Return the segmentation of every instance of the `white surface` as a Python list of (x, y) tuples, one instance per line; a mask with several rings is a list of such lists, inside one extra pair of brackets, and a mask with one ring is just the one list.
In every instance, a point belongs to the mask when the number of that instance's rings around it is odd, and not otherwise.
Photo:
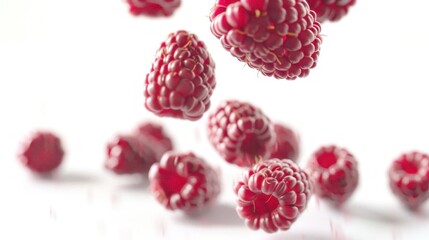
[[(292, 82), (269, 79), (233, 59), (210, 33), (208, 15), (214, 1), (183, 0), (182, 6), (171, 19), (134, 18), (128, 14), (126, 5), (120, 1), (0, 0), (0, 179), (0, 239), (268, 239), (315, 240), (338, 239), (398, 239), (411, 240), (428, 239), (429, 207), (427, 203), (418, 216), (407, 212), (389, 192), (386, 173), (391, 160), (402, 152), (414, 149), (429, 152), (429, 134), (427, 57), (429, 53), (429, 29), (427, 25), (427, 2), (422, 0), (396, 1), (379, 0), (373, 1), (360, 0), (347, 17), (337, 24), (325, 24), (322, 31), (325, 36), (318, 67), (311, 72), (309, 77)], [(312, 198), (307, 210), (288, 232), (269, 234), (247, 230), (235, 214), (232, 181), (239, 176), (240, 170), (223, 162), (209, 145), (205, 135), (205, 118), (195, 123), (162, 118), (180, 151), (192, 150), (223, 170), (224, 190), (218, 203), (207, 215), (194, 218), (164, 211), (137, 178), (115, 176), (103, 170), (104, 144), (116, 134), (129, 131), (139, 122), (146, 119), (159, 120), (143, 108), (143, 81), (159, 44), (169, 32), (184, 28), (195, 33), (207, 44), (217, 65), (216, 73), (218, 84), (212, 99), (214, 107), (223, 99), (235, 98), (249, 101), (262, 108), (273, 120), (285, 122), (296, 128), (304, 141), (300, 162), (304, 164), (313, 150), (323, 144), (334, 143), (347, 148), (358, 157), (361, 180), (359, 188), (342, 213), (334, 211)], [(53, 129), (62, 136), (67, 152), (65, 162), (53, 182), (32, 177), (16, 160), (15, 154), (20, 142), (29, 132), (41, 128)]]

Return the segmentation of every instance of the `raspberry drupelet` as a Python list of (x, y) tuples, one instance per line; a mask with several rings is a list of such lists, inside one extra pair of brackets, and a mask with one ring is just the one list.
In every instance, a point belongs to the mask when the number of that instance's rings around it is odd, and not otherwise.
[(272, 152), (270, 158), (289, 159), (295, 162), (297, 162), (299, 154), (299, 142), (297, 134), (289, 127), (279, 123), (274, 124), (274, 128), (276, 136), (276, 143), (271, 151)]
[(275, 134), (273, 125), (268, 117), (258, 108), (248, 103), (242, 102), (235, 100), (222, 102), (214, 112), (210, 114), (208, 122), (208, 137), (210, 142), (221, 156), (228, 162), (243, 167), (250, 167), (261, 159), (266, 159), (270, 154), (275, 142)]
[(247, 226), (254, 230), (262, 229), (270, 234), (279, 230), (288, 230), (291, 226), (305, 209), (311, 194), (311, 182), (306, 172), (302, 170), (292, 160), (269, 159), (258, 163), (253, 168), (246, 171), (242, 180), (237, 183), (234, 189), (237, 196), (237, 211), (240, 217), (244, 219)]
[(167, 40), (163, 42), (158, 50), (150, 72), (146, 77), (144, 95), (146, 99), (145, 104), (146, 108), (157, 115), (163, 117), (171, 117), (192, 120), (199, 120), (210, 107), (210, 98), (216, 85), (214, 73), (215, 65), (203, 42), (198, 40), (197, 35), (182, 30), (170, 34)]
[(38, 131), (31, 135), (24, 143), (19, 151), (18, 156), (21, 162), (34, 173), (43, 174), (47, 174), (53, 171), (59, 167), (63, 160), (64, 152), (61, 141), (59, 137), (53, 133), (46, 131)]
[(308, 170), (314, 184), (314, 192), (321, 198), (326, 200), (334, 206), (339, 206), (349, 199), (357, 187), (358, 185), (359, 178), (357, 166), (357, 162), (354, 156), (344, 148), (340, 148), (332, 145), (333, 146), (325, 146), (320, 148), (313, 154), (308, 163)]
[(416, 209), (429, 198), (429, 155), (415, 151), (402, 154), (398, 158), (394, 160), (388, 172), (390, 187), (395, 196), (404, 204), (411, 209)]
[(246, 63), (252, 68), (259, 70), (263, 75), (272, 76), (278, 79), (284, 79), (293, 80), (299, 77), (304, 77), (308, 75), (310, 70), (316, 66), (322, 41), (320, 34), (321, 28), (320, 23), (316, 21), (316, 13), (310, 9), (306, 0), (218, 0), (210, 15), (212, 33), (220, 40), (223, 47), (239, 60)]
[(315, 11), (317, 15), (317, 21), (321, 22), (321, 23), (325, 21), (331, 21), (333, 22), (338, 21), (344, 17), (348, 12), (350, 7), (354, 5), (356, 2), (356, 0), (307, 0), (311, 10)]
[(151, 189), (157, 200), (161, 204), (166, 208), (170, 210), (180, 210), (186, 213), (191, 213), (202, 210), (210, 203), (217, 198), (220, 192), (220, 184), (218, 176), (214, 169), (210, 166), (201, 158), (192, 153), (185, 153), (181, 154), (172, 152), (167, 152), (162, 158), (160, 162), (153, 165), (150, 170), (149, 177)]
[(144, 15), (152, 17), (165, 16), (167, 17), (172, 15), (177, 8), (181, 5), (181, 0), (126, 0), (129, 6), (129, 12), (134, 15)]
[(167, 134), (163, 130), (162, 126), (152, 123), (144, 123), (138, 127), (138, 128), (133, 134), (123, 135), (119, 135), (107, 144), (107, 157), (105, 161), (105, 167), (109, 170), (117, 174), (135, 174), (133, 173), (147, 174), (152, 164), (159, 161), (164, 153), (173, 149), (173, 145), (171, 140)]

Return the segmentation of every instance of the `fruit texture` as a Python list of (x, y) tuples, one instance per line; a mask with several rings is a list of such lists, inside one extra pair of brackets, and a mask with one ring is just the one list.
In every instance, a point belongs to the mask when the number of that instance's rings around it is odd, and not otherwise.
[(252, 229), (256, 230), (261, 229), (269, 233), (275, 232), (278, 230), (288, 230), (291, 226), (305, 209), (311, 194), (311, 182), (306, 172), (301, 170), (292, 160), (269, 159), (258, 163), (253, 168), (246, 171), (242, 180), (237, 183), (234, 190), (237, 196), (237, 211), (240, 217), (244, 219), (247, 226)]
[(271, 151), (272, 152), (270, 158), (289, 159), (295, 162), (297, 162), (299, 154), (299, 142), (298, 137), (294, 131), (291, 128), (279, 123), (274, 124), (274, 128), (276, 136), (276, 143)]
[(157, 200), (161, 204), (166, 208), (170, 210), (181, 210), (188, 213), (201, 210), (211, 202), (216, 199), (220, 192), (220, 182), (217, 174), (203, 159), (198, 157), (192, 153), (188, 153), (180, 154), (172, 152), (167, 152), (162, 158), (160, 163), (156, 163), (151, 167), (149, 175), (151, 189)]
[(171, 139), (166, 134), (161, 126), (153, 123), (145, 123), (140, 125), (138, 129), (134, 134), (124, 135), (120, 135), (118, 136), (107, 144), (107, 157), (105, 163), (105, 167), (109, 170), (117, 174), (129, 174), (138, 173), (147, 174), (152, 164), (159, 161), (164, 153), (173, 149), (173, 145)]
[(58, 136), (53, 133), (45, 131), (40, 131), (31, 135), (24, 143), (18, 154), (20, 161), (28, 168), (33, 172), (41, 174), (49, 173), (58, 168), (62, 162), (64, 155), (64, 151), (62, 146), (61, 141)]
[(161, 44), (156, 54), (155, 60), (150, 71), (147, 75), (145, 81), (145, 105), (148, 110), (162, 117), (171, 117), (190, 120), (197, 120), (201, 118), (205, 112), (209, 109), (211, 96), (216, 84), (214, 73), (215, 65), (203, 42), (198, 40), (197, 35), (181, 30), (170, 34), (167, 40)]
[(272, 76), (278, 79), (286, 79), (291, 80), (308, 75), (310, 70), (316, 66), (322, 41), (320, 34), (321, 28), (320, 23), (316, 21), (316, 13), (310, 10), (308, 3), (304, 0), (218, 0), (210, 14), (211, 28), (212, 33), (220, 40), (223, 47), (239, 60), (246, 63), (252, 68), (259, 70), (263, 75)]
[(181, 0), (127, 0), (127, 2), (129, 6), (129, 10), (131, 14), (136, 15), (144, 15), (153, 17), (160, 16), (171, 16), (174, 12), (181, 4)]
[(388, 173), (389, 179), (390, 187), (395, 196), (399, 198), (405, 205), (412, 209), (417, 208), (429, 198), (429, 156), (419, 152), (411, 152), (403, 154), (393, 161)]
[(210, 142), (221, 156), (228, 162), (243, 167), (250, 167), (260, 160), (269, 157), (270, 151), (273, 147), (275, 143), (275, 134), (273, 125), (269, 119), (262, 111), (251, 104), (234, 100), (222, 102), (214, 112), (210, 114), (208, 124), (208, 137)]
[(348, 12), (350, 7), (354, 5), (356, 2), (356, 0), (307, 0), (308, 3), (311, 9), (312, 10), (316, 12), (317, 16), (317, 21), (322, 22), (327, 21), (331, 21), (333, 22), (338, 21), (344, 17)]
[(314, 184), (314, 190), (316, 195), (332, 204), (336, 206), (343, 204), (353, 193), (357, 187), (359, 178), (357, 166), (357, 162), (354, 156), (344, 148), (340, 148), (336, 146), (325, 146), (320, 148), (314, 153), (309, 161), (308, 166), (309, 172)]

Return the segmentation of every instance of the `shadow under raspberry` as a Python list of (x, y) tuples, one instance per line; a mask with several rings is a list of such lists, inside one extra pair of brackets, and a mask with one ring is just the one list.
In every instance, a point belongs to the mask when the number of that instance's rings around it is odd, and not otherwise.
[(227, 227), (241, 227), (245, 228), (244, 220), (240, 219), (236, 212), (235, 207), (226, 203), (215, 203), (206, 210), (195, 215), (180, 215), (180, 221), (185, 224), (190, 225), (194, 225), (206, 227), (220, 226)]
[(343, 213), (346, 217), (348, 216), (362, 219), (367, 221), (371, 221), (386, 224), (402, 224), (406, 223), (406, 219), (403, 219), (400, 215), (400, 214), (394, 211), (388, 211), (381, 209), (373, 207), (362, 205), (355, 205), (357, 204), (349, 206), (343, 210), (342, 209)]

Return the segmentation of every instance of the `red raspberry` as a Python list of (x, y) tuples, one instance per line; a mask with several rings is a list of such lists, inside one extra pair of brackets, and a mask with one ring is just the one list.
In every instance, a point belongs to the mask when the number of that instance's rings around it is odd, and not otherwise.
[(148, 172), (152, 164), (159, 161), (164, 153), (173, 149), (172, 141), (170, 139), (163, 131), (162, 127), (158, 125), (149, 123), (146, 123), (141, 125), (135, 134), (118, 136), (107, 145), (107, 158), (105, 162), (105, 167), (117, 174), (125, 174), (142, 173), (144, 174)]
[(237, 182), (234, 190), (237, 195), (237, 211), (241, 218), (245, 219), (246, 225), (250, 228), (256, 230), (260, 228), (269, 233), (275, 232), (278, 230), (288, 230), (292, 224), (306, 208), (311, 192), (311, 182), (306, 172), (300, 169), (297, 164), (290, 160), (271, 159), (260, 162), (251, 169), (247, 170), (242, 181)]
[(181, 2), (180, 0), (126, 0), (130, 7), (129, 10), (131, 14), (136, 15), (145, 15), (154, 17), (157, 16), (171, 16), (178, 7), (180, 6)]
[(322, 22), (329, 20), (330, 21), (338, 21), (348, 13), (349, 8), (355, 4), (357, 0), (307, 0), (308, 3), (311, 9), (312, 10), (316, 12), (317, 16), (317, 21)]
[(178, 154), (171, 152), (167, 152), (162, 158), (160, 162), (153, 165), (150, 170), (149, 176), (151, 189), (159, 203), (170, 210), (181, 210), (186, 212), (190, 212), (201, 209), (216, 198), (220, 192), (220, 185), (218, 177), (215, 171), (202, 159), (196, 156), (192, 153)]
[(270, 158), (289, 159), (295, 162), (297, 162), (298, 157), (299, 153), (299, 141), (297, 136), (292, 129), (288, 127), (281, 124), (274, 124), (274, 128), (276, 135), (276, 143), (272, 151)]
[(211, 143), (223, 158), (230, 163), (240, 166), (249, 167), (253, 165), (262, 158), (265, 159), (270, 156), (270, 151), (275, 143), (275, 134), (273, 126), (268, 117), (259, 109), (248, 103), (240, 102), (235, 100), (231, 100), (222, 103), (209, 117), (208, 130), (208, 136)]
[(64, 151), (62, 146), (61, 141), (54, 133), (41, 131), (33, 134), (30, 138), (26, 140), (21, 149), (19, 153), (19, 158), (21, 162), (33, 172), (42, 174), (51, 172), (57, 168), (58, 168), (62, 161), (64, 156)]
[(168, 40), (162, 43), (157, 52), (156, 57), (149, 74), (147, 74), (145, 82), (145, 90), (144, 94), (146, 98), (145, 105), (148, 110), (160, 116), (164, 116), (194, 120), (200, 119), (210, 106), (210, 98), (214, 89), (216, 84), (214, 74), (215, 65), (206, 48), (203, 42), (198, 40), (196, 35), (183, 31), (170, 34)]
[(162, 126), (152, 123), (142, 123), (137, 129), (136, 133), (134, 134), (146, 136), (145, 137), (152, 143), (156, 143), (151, 146), (157, 160), (161, 159), (165, 152), (172, 150), (173, 150), (173, 143), (171, 139), (164, 131)]
[(412, 209), (416, 208), (429, 198), (429, 156), (425, 154), (417, 152), (408, 152), (410, 153), (403, 154), (394, 160), (389, 170), (389, 174), (390, 187), (394, 194), (407, 206)]
[(212, 33), (220, 40), (223, 47), (239, 60), (258, 70), (267, 76), (273, 76), (278, 79), (287, 79), (291, 80), (308, 75), (310, 69), (315, 67), (319, 54), (320, 45), (322, 41), (320, 34), (321, 26), (317, 21), (315, 12), (310, 10), (308, 3), (304, 0), (217, 0), (217, 3), (213, 9), (210, 17)]
[(328, 200), (331, 204), (339, 206), (345, 202), (354, 192), (358, 184), (359, 179), (357, 167), (357, 162), (352, 154), (345, 149), (334, 146), (325, 146), (317, 150), (312, 156), (309, 162), (309, 169), (310, 175), (314, 183), (314, 189), (316, 194), (321, 198)]

